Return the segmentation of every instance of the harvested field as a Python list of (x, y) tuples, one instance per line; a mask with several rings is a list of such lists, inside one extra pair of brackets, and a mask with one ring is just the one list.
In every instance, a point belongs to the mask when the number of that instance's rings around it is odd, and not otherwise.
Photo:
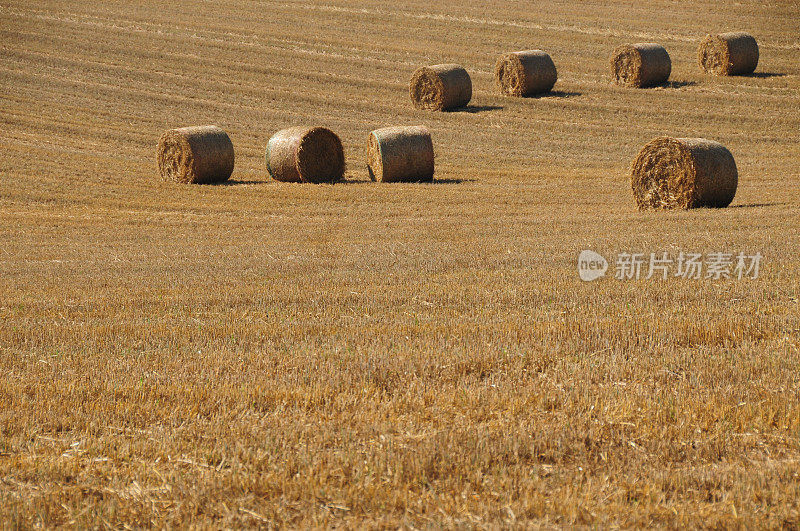
[[(0, 7), (0, 518), (4, 527), (187, 527), (324, 526), (493, 527), (521, 525), (793, 527), (800, 525), (800, 148), (800, 75), (797, 2), (487, 1), (471, 7), (462, 2), (264, 1), (104, 2), (2, 0)], [(630, 164), (642, 146), (657, 136), (704, 138), (726, 145), (736, 160), (739, 186), (730, 208), (639, 213), (628, 182)], [(585, 248), (612, 259), (619, 253), (760, 252), (764, 257), (759, 278), (580, 281), (575, 260)], [(263, 158), (270, 134), (301, 123), (328, 127), (341, 137), (347, 162), (346, 184), (295, 187), (271, 180)], [(190, 124), (218, 124), (236, 146), (236, 168), (224, 186), (189, 186), (159, 181), (155, 148), (162, 131)], [(374, 185), (366, 172), (365, 137), (379, 127), (422, 124), (436, 141), (435, 183)], [(472, 76), (473, 98), (462, 112), (434, 113), (413, 109), (407, 83), (419, 65), (461, 63)], [(494, 86), (494, 63), (502, 52), (545, 49), (559, 69), (555, 91), (536, 99), (502, 97)], [(611, 84), (607, 57), (623, 42), (659, 42), (669, 49), (673, 69), (667, 86), (635, 91)], [(757, 38), (761, 55), (755, 76), (707, 77), (697, 66), (697, 46), (708, 31), (746, 30)]]

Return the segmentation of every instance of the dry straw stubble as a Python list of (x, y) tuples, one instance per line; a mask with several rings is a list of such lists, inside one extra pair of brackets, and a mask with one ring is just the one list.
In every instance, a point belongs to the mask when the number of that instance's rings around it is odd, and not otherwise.
[(160, 138), (157, 149), (157, 158), (159, 171), (163, 180), (183, 183), (206, 184), (225, 182), (231, 175), (234, 168), (234, 148), (229, 136), (219, 127), (213, 125), (178, 128), (166, 131)]
[(716, 35), (707, 35), (700, 44), (698, 48), (698, 62), (702, 70), (707, 73), (726, 76), (735, 75), (745, 75), (753, 73), (758, 65), (759, 57), (759, 50), (757, 42), (752, 35), (742, 32), (733, 32)]
[(287, 182), (330, 183), (342, 180), (345, 170), (345, 162), (342, 144), (338, 136), (329, 129), (322, 127), (306, 127), (300, 126), (277, 131), (268, 141), (265, 157), (269, 173), (276, 181)]
[(529, 96), (549, 92), (557, 82), (557, 73), (556, 68), (550, 56), (542, 50), (530, 50), (510, 53), (502, 56), (498, 59), (495, 68), (495, 77), (496, 83), (502, 93), (511, 96)]
[(430, 133), (426, 127), (422, 126), (390, 127), (374, 130), (369, 134), (367, 146), (367, 160), (368, 168), (371, 179), (383, 182), (419, 182), (432, 181), (434, 172), (434, 149)]
[(462, 66), (454, 64), (443, 64), (420, 68), (414, 72), (410, 81), (409, 90), (413, 105), (418, 109), (427, 110), (450, 110), (467, 106), (472, 96), (472, 84), (470, 76)]
[(667, 82), (671, 72), (671, 58), (664, 47), (655, 43), (622, 44), (614, 50), (610, 61), (614, 81), (617, 85), (641, 88), (656, 86)]
[(640, 210), (655, 209), (685, 209), (703, 207), (719, 208), (728, 206), (734, 198), (738, 182), (738, 172), (733, 156), (727, 148), (717, 142), (700, 138), (681, 138), (661, 137), (653, 140), (642, 148), (631, 167), (631, 185), (636, 204)]

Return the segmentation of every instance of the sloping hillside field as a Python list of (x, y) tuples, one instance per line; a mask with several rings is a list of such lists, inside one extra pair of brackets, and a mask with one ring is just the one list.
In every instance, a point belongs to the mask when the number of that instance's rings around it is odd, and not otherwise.
[[(0, 527), (362, 527), (665, 526), (798, 528), (800, 521), (800, 7), (796, 1), (499, 1), (154, 1), (0, 0)], [(729, 149), (739, 173), (735, 196), (728, 208), (638, 211), (629, 180), (631, 163), (645, 144), (660, 136), (712, 139)], [(212, 123), (226, 131), (236, 151), (233, 175), (221, 186), (163, 182), (156, 161), (156, 144), (165, 130)], [(327, 126), (340, 137), (346, 160), (345, 182), (319, 185), (275, 182), (264, 160), (267, 141), (278, 130), (294, 126)], [(366, 166), (369, 132), (380, 127), (426, 125), (435, 150), (434, 183), (372, 183)], [(449, 113), (415, 109), (408, 82), (419, 66), (461, 64), (474, 84), (470, 105)], [(538, 49), (549, 53), (559, 77), (552, 91), (529, 99), (503, 95), (494, 82), (495, 62), (511, 52)], [(698, 67), (697, 48), (707, 34), (745, 30), (757, 39), (760, 55), (754, 75), (710, 76)], [(610, 56), (619, 45), (658, 42), (672, 58), (669, 82), (646, 90), (612, 84)]]

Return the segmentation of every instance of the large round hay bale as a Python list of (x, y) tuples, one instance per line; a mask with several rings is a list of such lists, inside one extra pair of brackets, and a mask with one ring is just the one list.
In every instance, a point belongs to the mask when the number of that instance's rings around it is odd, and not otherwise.
[(753, 73), (757, 66), (759, 58), (759, 50), (757, 42), (752, 35), (742, 32), (735, 32), (716, 35), (707, 35), (698, 48), (698, 62), (701, 68), (707, 73), (726, 76), (735, 75), (745, 75)]
[(432, 181), (434, 172), (434, 151), (431, 136), (427, 128), (423, 126), (411, 126), (407, 127), (390, 127), (374, 130), (369, 134), (367, 146), (367, 163), (370, 176), (373, 181), (388, 182), (417, 182)]
[(219, 127), (211, 125), (180, 128), (166, 131), (160, 138), (157, 149), (157, 158), (159, 170), (163, 180), (184, 183), (206, 184), (224, 182), (231, 176), (234, 166), (234, 148), (228, 135)]
[(464, 68), (455, 64), (445, 64), (419, 68), (412, 76), (409, 89), (412, 102), (416, 108), (426, 110), (449, 110), (464, 107), (468, 104), (472, 96), (472, 84), (470, 76)]
[(556, 68), (550, 56), (542, 50), (530, 50), (510, 53), (499, 58), (495, 67), (495, 77), (497, 85), (503, 94), (511, 96), (527, 96), (549, 92), (557, 82), (557, 73)]
[(633, 162), (631, 170), (631, 184), (636, 203), (640, 210), (655, 209), (685, 209), (701, 207), (727, 207), (735, 196), (738, 180), (738, 174), (734, 158), (728, 149), (714, 141), (698, 138), (681, 138), (659, 137), (646, 144)]
[(671, 58), (664, 47), (655, 43), (622, 44), (613, 53), (611, 59), (611, 67), (615, 83), (619, 85), (642, 88), (656, 86), (666, 83), (671, 73)]
[(345, 162), (342, 144), (338, 136), (329, 129), (322, 127), (295, 127), (278, 131), (269, 139), (265, 156), (269, 173), (276, 181), (287, 182), (329, 183), (341, 180), (345, 170)]

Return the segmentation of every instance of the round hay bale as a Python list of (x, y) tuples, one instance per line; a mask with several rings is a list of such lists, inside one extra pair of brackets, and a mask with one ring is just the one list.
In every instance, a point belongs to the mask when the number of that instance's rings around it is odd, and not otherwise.
[(656, 86), (666, 83), (671, 73), (671, 61), (669, 55), (664, 47), (655, 43), (638, 43), (633, 45), (627, 44), (617, 47), (611, 56), (611, 67), (615, 83), (619, 85), (640, 88)]
[(434, 172), (434, 151), (430, 133), (425, 126), (411, 126), (409, 127), (390, 127), (374, 130), (369, 134), (367, 146), (367, 164), (370, 177), (373, 181), (388, 182), (419, 182), (432, 181)]
[(752, 35), (742, 32), (735, 32), (716, 35), (707, 35), (698, 48), (698, 62), (702, 70), (707, 73), (724, 76), (739, 75), (745, 75), (753, 73), (757, 66), (759, 58), (759, 50), (757, 42)]
[(631, 186), (639, 210), (656, 209), (685, 209), (703, 207), (727, 207), (735, 196), (738, 180), (738, 174), (734, 158), (728, 149), (714, 141), (698, 138), (681, 138), (661, 137), (653, 140), (644, 146), (632, 164), (631, 173)]
[(464, 107), (468, 104), (472, 96), (472, 84), (470, 76), (464, 68), (455, 64), (446, 64), (419, 68), (412, 76), (409, 89), (412, 102), (417, 109), (428, 110), (447, 110)]
[(511, 96), (527, 96), (544, 93), (550, 91), (557, 81), (557, 73), (556, 68), (550, 56), (542, 50), (530, 50), (510, 53), (499, 58), (495, 67), (495, 77), (496, 83), (502, 93)]
[(342, 144), (338, 136), (329, 129), (322, 127), (294, 127), (279, 131), (270, 138), (267, 145), (265, 158), (270, 175), (277, 181), (286, 182), (328, 183), (341, 180), (345, 170), (345, 162)]
[(234, 149), (231, 141), (226, 132), (216, 126), (211, 125), (180, 128), (166, 131), (160, 138), (157, 149), (157, 158), (159, 171), (163, 180), (184, 183), (206, 184), (224, 182), (230, 177), (234, 168)]

